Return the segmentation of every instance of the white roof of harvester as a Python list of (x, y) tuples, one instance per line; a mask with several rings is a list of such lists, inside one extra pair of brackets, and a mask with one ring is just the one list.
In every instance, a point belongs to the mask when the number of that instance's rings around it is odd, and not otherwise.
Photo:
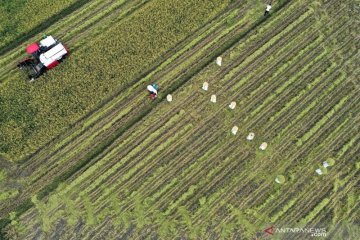
[(52, 36), (47, 36), (47, 37), (40, 41), (40, 45), (43, 46), (49, 47), (57, 42), (56, 41)]
[(52, 63), (57, 60), (60, 60), (66, 53), (67, 55), (67, 51), (64, 46), (60, 43), (59, 43), (46, 52), (40, 55), (40, 60), (46, 67)]

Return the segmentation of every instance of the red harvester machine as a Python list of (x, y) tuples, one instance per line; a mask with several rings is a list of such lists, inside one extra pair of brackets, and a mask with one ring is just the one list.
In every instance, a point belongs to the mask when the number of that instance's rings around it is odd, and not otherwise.
[(20, 62), (17, 66), (21, 69), (26, 70), (29, 78), (32, 81), (42, 75), (46, 71), (55, 67), (64, 59), (68, 56), (69, 52), (67, 48), (60, 42), (56, 39), (51, 36), (46, 36), (38, 43), (32, 43), (26, 48), (26, 52), (32, 56), (32, 58), (27, 58)]

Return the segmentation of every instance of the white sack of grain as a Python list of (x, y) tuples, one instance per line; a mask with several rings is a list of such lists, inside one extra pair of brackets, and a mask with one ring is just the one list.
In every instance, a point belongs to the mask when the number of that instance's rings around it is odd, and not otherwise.
[(211, 97), (210, 101), (214, 103), (216, 103), (216, 95), (211, 95)]
[(326, 161), (324, 161), (323, 164), (324, 167), (326, 168), (330, 166), (328, 162)]
[(259, 149), (260, 147), (260, 150), (265, 150), (267, 148), (267, 144), (268, 143), (264, 142), (260, 145)]
[(233, 135), (236, 135), (238, 130), (238, 127), (236, 126), (234, 126), (231, 131)]
[(253, 132), (250, 132), (246, 138), (246, 139), (250, 141), (254, 139), (255, 135)]
[(275, 182), (281, 184), (285, 182), (285, 177), (282, 175), (278, 175), (275, 180)]
[(321, 169), (316, 169), (315, 171), (318, 175), (322, 175), (323, 173)]
[(209, 86), (208, 82), (204, 82), (202, 88), (203, 90), (208, 91), (208, 86)]
[(234, 101), (230, 103), (229, 108), (231, 109), (235, 109), (236, 105), (236, 101), (235, 103)]
[(222, 57), (217, 57), (216, 62), (217, 65), (220, 66), (222, 65)]
[(172, 102), (173, 99), (171, 94), (168, 94), (166, 98), (168, 102)]

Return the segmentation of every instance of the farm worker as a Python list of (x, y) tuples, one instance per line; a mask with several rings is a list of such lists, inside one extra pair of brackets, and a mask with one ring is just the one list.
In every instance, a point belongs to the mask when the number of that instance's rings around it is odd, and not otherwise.
[(147, 86), (147, 90), (149, 91), (151, 99), (152, 99), (154, 100), (157, 96), (157, 92), (159, 88), (158, 85), (153, 83), (154, 84), (151, 84)]
[(266, 9), (264, 15), (264, 16), (268, 15), (272, 7), (271, 4), (268, 4), (266, 7)]

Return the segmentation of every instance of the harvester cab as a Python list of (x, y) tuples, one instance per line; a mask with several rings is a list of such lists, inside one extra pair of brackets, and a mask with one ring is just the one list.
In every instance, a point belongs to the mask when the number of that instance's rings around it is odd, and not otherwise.
[(26, 49), (27, 53), (33, 57), (27, 58), (20, 62), (17, 66), (21, 69), (25, 70), (27, 72), (28, 76), (31, 81), (39, 77), (48, 70), (53, 68), (59, 64), (69, 53), (68, 49), (60, 42), (56, 39), (51, 36), (46, 36), (38, 43), (33, 43), (29, 45)]

